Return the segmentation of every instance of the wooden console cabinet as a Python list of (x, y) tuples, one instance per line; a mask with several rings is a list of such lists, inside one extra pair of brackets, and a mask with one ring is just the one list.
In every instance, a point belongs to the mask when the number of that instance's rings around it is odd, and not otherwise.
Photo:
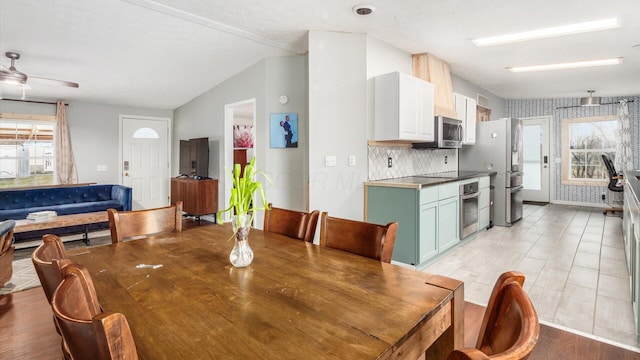
[(198, 217), (203, 215), (214, 214), (218, 212), (218, 179), (207, 179), (197, 180), (189, 178), (171, 178), (171, 202), (173, 205), (177, 201), (183, 201), (183, 211), (190, 215)]

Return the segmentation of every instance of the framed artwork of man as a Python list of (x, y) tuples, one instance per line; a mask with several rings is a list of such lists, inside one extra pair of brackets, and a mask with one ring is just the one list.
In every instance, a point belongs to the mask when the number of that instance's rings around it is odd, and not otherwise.
[(269, 124), (270, 128), (270, 148), (298, 148), (298, 117), (297, 113), (275, 113), (270, 115), (270, 120)]

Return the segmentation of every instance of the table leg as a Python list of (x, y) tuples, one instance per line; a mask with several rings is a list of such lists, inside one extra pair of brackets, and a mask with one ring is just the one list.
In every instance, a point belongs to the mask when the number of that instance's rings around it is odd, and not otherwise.
[(458, 280), (453, 279), (438, 275), (429, 275), (426, 281), (427, 284), (447, 289), (453, 291), (452, 306), (452, 326), (429, 348), (425, 354), (425, 359), (446, 359), (450, 352), (454, 349), (463, 348), (464, 344), (464, 283)]
[(90, 240), (88, 234), (88, 226), (86, 223), (84, 226), (83, 241), (85, 242), (86, 246), (89, 246), (90, 244)]

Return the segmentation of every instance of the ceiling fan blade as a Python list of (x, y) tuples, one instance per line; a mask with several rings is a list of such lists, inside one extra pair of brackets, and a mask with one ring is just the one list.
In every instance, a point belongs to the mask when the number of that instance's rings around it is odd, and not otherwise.
[(37, 77), (33, 76), (29, 76), (29, 80), (35, 80), (40, 83), (51, 84), (49, 85), (65, 86), (69, 87), (78, 88), (79, 84), (78, 83), (61, 80)]

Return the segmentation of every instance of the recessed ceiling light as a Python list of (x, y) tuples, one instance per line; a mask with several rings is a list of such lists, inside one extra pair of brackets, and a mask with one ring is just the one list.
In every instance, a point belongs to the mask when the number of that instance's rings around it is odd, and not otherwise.
[(617, 58), (583, 61), (576, 62), (562, 63), (539, 65), (526, 66), (512, 67), (507, 67), (506, 69), (512, 72), (526, 72), (537, 71), (550, 70), (567, 69), (600, 66), (620, 64), (624, 61), (622, 57), (617, 57)]
[(618, 23), (617, 18), (609, 18), (611, 19), (606, 19), (568, 25), (535, 30), (497, 36), (473, 39), (472, 42), (478, 46), (485, 46), (502, 44), (530, 40), (558, 36), (573, 34), (592, 31), (615, 28), (620, 26)]
[(374, 12), (376, 8), (370, 5), (357, 5), (352, 8), (352, 9), (355, 14), (365, 16), (370, 14)]

